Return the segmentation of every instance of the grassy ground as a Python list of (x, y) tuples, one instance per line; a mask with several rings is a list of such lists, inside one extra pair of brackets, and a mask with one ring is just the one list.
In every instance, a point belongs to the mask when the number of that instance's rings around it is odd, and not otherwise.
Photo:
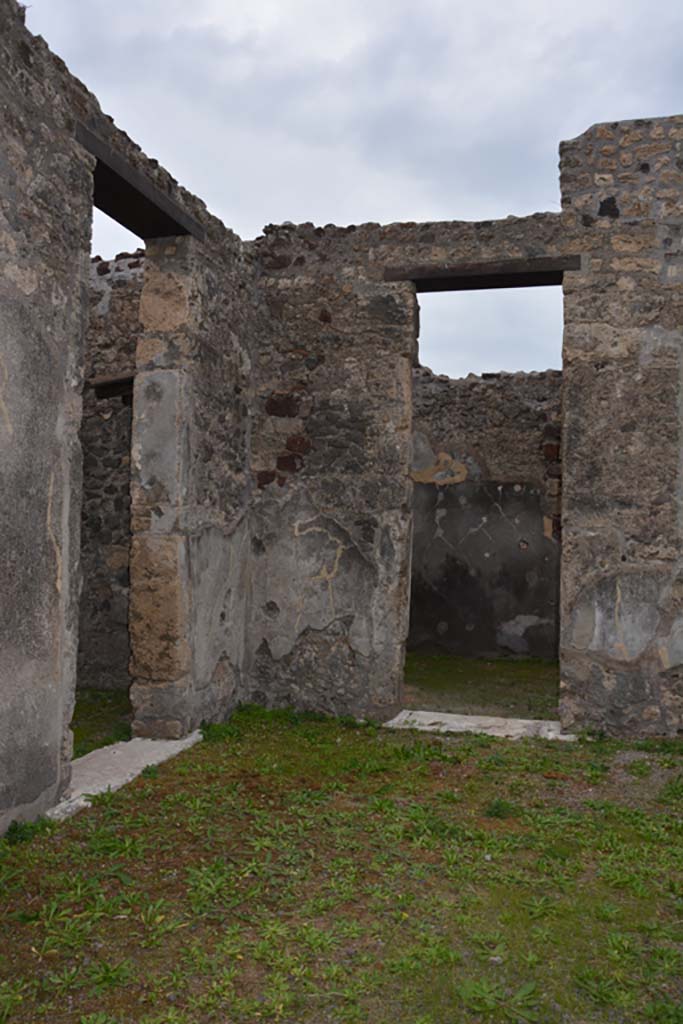
[(209, 727), (203, 743), (116, 793), (97, 797), (94, 808), (59, 826), (18, 827), (0, 845), (0, 1021), (80, 1024), (253, 1024), (257, 1022), (415, 1024), (462, 1022), (682, 1023), (683, 1019), (683, 741), (560, 743), (492, 740), (486, 737), (430, 737), (245, 708), (226, 725)]
[(118, 691), (101, 691), (90, 689), (78, 689), (72, 727), (74, 735), (74, 758), (80, 757), (94, 749), (120, 741), (130, 739), (132, 713), (127, 693)]
[(409, 652), (406, 659), (404, 705), (411, 708), (469, 714), (478, 714), (525, 718), (556, 719), (558, 715), (559, 668), (557, 662), (538, 659), (475, 659), (443, 654), (429, 654)]

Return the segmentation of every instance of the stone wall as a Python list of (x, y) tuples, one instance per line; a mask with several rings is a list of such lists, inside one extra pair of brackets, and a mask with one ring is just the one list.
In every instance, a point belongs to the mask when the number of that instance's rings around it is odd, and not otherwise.
[(92, 160), (73, 140), (68, 102), (53, 90), (42, 58), (28, 47), (20, 9), (11, 0), (0, 0), (0, 260), (0, 684), (0, 834), (14, 816), (37, 816), (57, 799), (69, 780), (71, 749), (69, 728), (75, 686), (78, 607), (78, 551), (81, 461), (78, 438), (91, 216)]
[(130, 626), (133, 651), (131, 697), (135, 713), (134, 732), (144, 736), (179, 737), (202, 722), (224, 719), (242, 694), (246, 620), (249, 597), (248, 466), (250, 383), (250, 350), (259, 321), (253, 271), (237, 238), (226, 231), (218, 245), (198, 243), (190, 237), (148, 243), (140, 309), (142, 332), (137, 349), (133, 431), (131, 585)]
[(455, 381), (420, 367), (413, 371), (413, 446), (414, 514), (409, 648), (436, 649), (467, 656), (524, 655), (557, 658), (559, 621), (560, 491), (561, 372), (473, 375)]
[[(239, 699), (344, 712), (389, 714), (398, 704), (408, 604), (410, 366), (415, 348), (415, 303), (411, 288), (393, 285), (391, 301), (375, 300), (379, 287), (358, 281), (353, 292), (335, 282), (323, 301), (321, 282), (257, 280), (255, 252), (246, 257), (237, 239), (214, 251), (185, 239), (150, 244), (146, 254), (137, 351), (133, 427), (131, 608), (134, 729), (139, 735), (177, 735), (206, 719), (224, 717)], [(355, 327), (362, 320), (373, 360), (355, 358)], [(108, 316), (116, 320), (127, 307), (111, 303)], [(118, 337), (121, 328), (111, 324), (101, 333)], [(387, 390), (387, 366), (396, 379)], [(376, 407), (368, 407), (361, 395), (371, 395)], [(339, 506), (349, 500), (350, 519)], [(288, 324), (287, 301), (295, 319)]]
[[(679, 150), (683, 144), (683, 118), (599, 126), (562, 148), (563, 212), (495, 222), (377, 225), (341, 228), (302, 225), (270, 229), (257, 247), (268, 276), (284, 289), (293, 281), (336, 280), (352, 294), (355, 280), (377, 283), (377, 302), (388, 301), (392, 287), (386, 276), (392, 268), (448, 266), (537, 257), (580, 257), (580, 267), (564, 273), (565, 319), (563, 396), (565, 424), (563, 439), (561, 717), (568, 727), (597, 726), (613, 733), (674, 733), (683, 727), (683, 616), (679, 611), (679, 567), (683, 531), (679, 402), (681, 233)], [(366, 344), (356, 350), (356, 359), (375, 358)], [(356, 337), (364, 337), (360, 321)]]
[[(84, 124), (110, 147), (123, 163), (203, 227), (207, 249), (221, 246), (229, 232), (157, 162), (148, 158), (101, 110), (95, 97), (75, 78), (39, 37), (34, 37), (24, 26), (23, 7), (14, 0), (0, 0), (0, 119), (3, 141), (0, 175), (0, 417), (1, 468), (0, 531), (3, 584), (0, 623), (0, 833), (13, 818), (35, 816), (59, 797), (69, 781), (72, 743), (70, 728), (76, 681), (82, 457), (79, 442), (89, 271), (89, 252), (95, 160), (76, 139), (77, 123)], [(147, 565), (148, 578), (164, 579), (164, 558)]]
[(412, 286), (379, 284), (369, 279), (361, 260), (316, 258), (324, 252), (323, 231), (307, 227), (293, 231), (286, 227), (271, 230), (253, 248), (263, 271), (260, 283), (272, 326), (255, 351), (251, 465), (254, 494), (251, 514), (252, 596), (249, 634), (249, 699), (270, 705), (289, 705), (333, 713), (386, 718), (399, 706), (408, 609), (410, 505), (410, 371), (416, 336), (416, 306)]
[[(248, 502), (251, 381), (249, 353), (257, 330), (263, 338), (267, 329), (256, 298), (254, 269), (237, 237), (226, 231), (202, 245), (189, 237), (148, 241), (146, 252), (93, 263), (83, 428), (85, 461), (80, 683), (104, 687), (130, 687), (136, 735), (178, 737), (205, 721), (225, 718), (242, 694), (246, 615), (250, 595)], [(121, 377), (135, 378), (131, 393), (119, 394)]]
[(494, 223), (370, 224), (345, 228), (284, 225), (270, 228), (250, 248), (263, 269), (260, 285), (278, 330), (274, 347), (262, 347), (256, 363), (252, 454), (255, 486), (253, 549), (262, 567), (253, 569), (254, 591), (248, 647), (254, 666), (249, 674), (251, 699), (384, 718), (400, 705), (405, 644), (408, 633), (412, 512), (411, 449), (411, 368), (417, 352), (417, 303), (413, 284), (387, 282), (386, 273), (390, 267), (571, 252), (559, 215), (546, 214)]
[(130, 524), (130, 466), (132, 435), (132, 381), (135, 371), (135, 352), (140, 331), (139, 310), (144, 261), (141, 252), (108, 261), (97, 259), (91, 264), (90, 289), (90, 311), (85, 354), (85, 381), (81, 435), (83, 454), (83, 486), (81, 543), (82, 586), (79, 623), (78, 685), (104, 689), (128, 689), (131, 681), (129, 673), (130, 647), (128, 623)]
[(565, 218), (573, 219), (583, 237), (584, 269), (565, 281), (563, 476), (564, 480), (562, 611), (562, 716), (567, 726), (589, 726), (619, 734), (674, 733), (683, 730), (683, 479), (681, 396), (683, 387), (683, 116), (599, 125), (561, 147), (561, 183)]

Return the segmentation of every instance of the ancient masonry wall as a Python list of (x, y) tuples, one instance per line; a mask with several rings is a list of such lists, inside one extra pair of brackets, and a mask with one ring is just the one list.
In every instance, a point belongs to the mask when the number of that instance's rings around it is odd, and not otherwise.
[(135, 712), (134, 732), (144, 736), (180, 736), (204, 721), (223, 719), (242, 696), (247, 609), (249, 600), (249, 526), (246, 514), (250, 491), (248, 469), (250, 382), (250, 346), (259, 322), (253, 269), (245, 258), (238, 238), (226, 232), (216, 246), (185, 237), (148, 243), (140, 309), (142, 332), (137, 349), (133, 431), (131, 588), (130, 625), (133, 650), (131, 696)]
[(472, 375), (453, 380), (421, 367), (413, 370), (413, 544), (409, 649), (440, 650), (467, 656), (522, 655), (555, 658), (558, 652), (559, 603), (561, 467), (559, 459), (561, 422), (561, 372)]
[(564, 723), (622, 733), (674, 733), (683, 730), (683, 477), (681, 404), (683, 353), (683, 116), (599, 125), (561, 147), (561, 185), (565, 218), (574, 220), (584, 239), (582, 273), (565, 276), (563, 479), (562, 668), (561, 706)]
[(78, 439), (90, 237), (92, 160), (75, 142), (70, 126), (71, 109), (60, 93), (53, 92), (43, 56), (28, 49), (19, 9), (9, 0), (0, 0), (0, 132), (2, 136), (0, 187), (0, 577), (0, 834), (14, 816), (36, 816), (56, 800), (69, 780), (71, 750), (70, 729), (76, 669), (78, 602), (78, 553), (81, 459)]
[[(33, 817), (55, 802), (68, 784), (72, 744), (70, 727), (76, 682), (82, 460), (79, 439), (89, 283), (89, 251), (95, 159), (76, 141), (77, 122), (88, 126), (135, 174), (139, 174), (201, 225), (206, 237), (199, 262), (207, 267), (224, 248), (231, 260), (239, 243), (198, 199), (180, 187), (166, 170), (149, 158), (102, 113), (95, 98), (24, 24), (23, 8), (13, 0), (0, 0), (0, 116), (3, 138), (3, 158), (0, 169), (0, 329), (3, 339), (0, 368), (0, 431), (1, 457), (0, 526), (3, 580), (0, 626), (0, 684), (2, 723), (0, 734), (0, 832), (16, 817)], [(161, 602), (150, 617), (131, 632), (133, 658), (139, 645), (138, 666), (145, 667), (145, 647), (167, 631), (160, 621), (166, 616), (169, 630), (177, 623), (176, 606)], [(137, 561), (138, 581), (144, 590), (162, 593), (168, 573), (167, 550), (146, 543), (153, 557)], [(200, 708), (183, 719), (161, 701), (158, 732), (174, 735), (202, 717), (221, 718), (228, 712), (223, 704)], [(138, 692), (141, 719), (151, 704), (144, 683)], [(155, 455), (142, 451), (141, 462), (149, 467)], [(167, 298), (172, 310), (175, 290), (170, 282)], [(158, 433), (159, 448), (173, 440)], [(201, 331), (200, 322), (186, 329)], [(191, 433), (181, 423), (177, 432)], [(142, 482), (153, 490), (148, 476)]]
[(108, 261), (97, 259), (91, 264), (89, 321), (86, 342), (81, 443), (83, 451), (83, 490), (81, 524), (81, 558), (82, 586), (79, 622), (78, 685), (102, 689), (128, 689), (131, 679), (129, 674), (130, 646), (128, 622), (129, 600), (130, 502), (130, 471), (132, 436), (132, 386), (123, 382), (134, 377), (136, 346), (140, 332), (139, 309), (144, 263), (141, 252)]
[(251, 248), (262, 269), (260, 284), (273, 328), (255, 350), (251, 464), (254, 493), (251, 515), (252, 597), (248, 641), (248, 699), (271, 705), (288, 705), (328, 712), (386, 718), (399, 706), (404, 644), (407, 628), (410, 514), (410, 368), (415, 348), (416, 308), (412, 286), (383, 284), (370, 280), (362, 261), (343, 253), (326, 256), (331, 236), (312, 226), (273, 228)]
[[(596, 127), (562, 149), (563, 212), (494, 222), (313, 228), (312, 224), (269, 229), (256, 248), (276, 295), (294, 297), (297, 284), (335, 287), (352, 297), (358, 282), (378, 285), (373, 299), (388, 318), (394, 289), (386, 274), (397, 268), (436, 267), (533, 257), (580, 256), (580, 268), (565, 272), (563, 498), (561, 716), (566, 727), (596, 726), (614, 733), (674, 733), (683, 726), (683, 622), (678, 579), (682, 545), (681, 454), (679, 410), (681, 235), (680, 187), (683, 117)], [(344, 364), (345, 372), (370, 351), (361, 319), (352, 326), (359, 345)], [(281, 503), (276, 458), (263, 470), (275, 475), (264, 487)], [(324, 292), (320, 292), (318, 339), (325, 337)], [(314, 335), (312, 302), (306, 339)], [(384, 486), (396, 483), (391, 468), (384, 475)], [(291, 320), (296, 323), (298, 299), (292, 300)], [(399, 544), (403, 552), (407, 533), (401, 533)], [(349, 646), (344, 632), (338, 650)], [(372, 486), (382, 487), (378, 471)], [(336, 395), (344, 393), (340, 375)]]
[(416, 357), (418, 312), (414, 285), (386, 281), (389, 268), (566, 253), (575, 245), (558, 215), (546, 214), (496, 223), (370, 224), (342, 228), (307, 225), (271, 227), (250, 248), (262, 268), (260, 285), (278, 330), (275, 349), (262, 347), (256, 364), (252, 459), (255, 486), (252, 545), (262, 568), (253, 570), (254, 591), (248, 647), (254, 668), (249, 672), (252, 699), (385, 718), (401, 703), (404, 647), (408, 633), (412, 512), (411, 447), (412, 366)]
[[(209, 717), (226, 714), (238, 700), (385, 716), (397, 707), (407, 615), (410, 369), (415, 343), (415, 304), (411, 289), (393, 287), (407, 298), (405, 315), (395, 301), (372, 303), (377, 286), (356, 285), (360, 299), (335, 283), (273, 282), (265, 275), (257, 292), (253, 252), (245, 259), (238, 245), (221, 251), (213, 271), (204, 251), (188, 240), (148, 245), (140, 313), (133, 425), (131, 636), (133, 640), (135, 731), (142, 735), (174, 735)], [(355, 358), (353, 324), (368, 316), (367, 337), (378, 361)], [(384, 481), (387, 468), (394, 474), (397, 512), (386, 506), (393, 494)], [(161, 578), (148, 570), (149, 564), (168, 567)], [(386, 391), (387, 366), (397, 382)], [(360, 396), (373, 395), (374, 409)], [(341, 507), (348, 500), (351, 523)]]

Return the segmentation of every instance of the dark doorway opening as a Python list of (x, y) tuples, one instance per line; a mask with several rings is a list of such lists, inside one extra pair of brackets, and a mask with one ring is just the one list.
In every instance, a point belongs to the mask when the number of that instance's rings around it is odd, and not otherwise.
[[(89, 322), (86, 343), (81, 442), (83, 457), (83, 497), (81, 513), (81, 563), (83, 584), (80, 603), (77, 690), (73, 721), (76, 757), (100, 746), (130, 737), (133, 716), (129, 700), (131, 648), (129, 625), (131, 521), (131, 473), (134, 381), (137, 343), (141, 328), (139, 312), (144, 270), (144, 250), (136, 249), (107, 260), (95, 255), (91, 261)], [(97, 244), (130, 246), (129, 239), (155, 239), (191, 235), (202, 241), (206, 235), (203, 226), (162, 186), (112, 145), (111, 125), (103, 118), (75, 125), (75, 138), (95, 160), (93, 172), (94, 236)]]
[[(403, 703), (409, 708), (459, 714), (552, 719), (558, 718), (559, 681), (558, 655), (561, 522), (561, 371), (487, 373), (452, 379), (416, 366), (413, 381), (413, 537), (410, 622)], [(419, 292), (498, 289), (561, 284), (564, 269), (578, 269), (580, 261), (572, 256), (562, 261), (547, 260), (407, 269)], [(453, 298), (454, 337), (457, 341), (457, 306)], [(399, 279), (399, 271), (387, 271), (388, 279)]]
[(79, 637), (76, 705), (72, 726), (74, 733), (74, 754), (78, 757), (99, 746), (130, 738), (132, 715), (129, 699), (131, 646), (129, 628), (131, 516), (131, 475), (134, 377), (139, 324), (139, 306), (144, 274), (144, 255), (141, 249), (131, 253), (121, 253), (113, 260), (92, 259), (90, 271), (90, 311), (85, 350), (85, 378), (80, 439), (83, 459), (83, 484), (81, 514), (81, 563), (82, 585), (79, 614)]

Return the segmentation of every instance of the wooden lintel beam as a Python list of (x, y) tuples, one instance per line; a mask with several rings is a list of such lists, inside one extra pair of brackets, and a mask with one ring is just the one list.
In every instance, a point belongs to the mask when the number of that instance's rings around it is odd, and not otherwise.
[(384, 274), (384, 281), (412, 281), (416, 286), (417, 292), (451, 291), (544, 286), (562, 284), (564, 271), (576, 271), (581, 269), (581, 257), (576, 254), (562, 257), (541, 257), (474, 263), (422, 265), (402, 267), (386, 267)]
[(205, 231), (202, 225), (144, 175), (127, 163), (125, 159), (98, 135), (79, 122), (76, 127), (76, 139), (97, 161), (94, 173), (94, 205), (142, 239), (149, 239), (190, 234), (201, 241), (205, 239)]

